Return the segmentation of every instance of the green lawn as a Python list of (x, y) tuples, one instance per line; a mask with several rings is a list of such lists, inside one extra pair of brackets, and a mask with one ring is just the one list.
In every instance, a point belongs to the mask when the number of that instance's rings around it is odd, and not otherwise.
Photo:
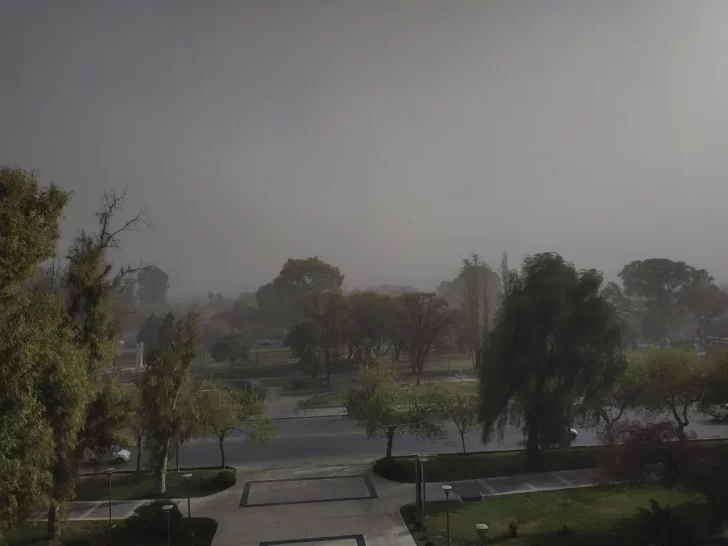
[[(425, 467), (428, 481), (453, 481), (515, 475), (533, 472), (591, 468), (597, 468), (602, 447), (574, 447), (569, 449), (544, 451), (539, 466), (534, 469), (527, 469), (525, 465), (525, 452), (521, 450), (517, 451), (493, 451), (464, 454), (458, 453), (429, 456)], [(374, 472), (388, 480), (410, 483), (414, 483), (415, 479), (414, 457), (397, 457), (389, 460), (379, 459), (374, 466)]]
[[(99, 545), (110, 546), (166, 546), (167, 542), (166, 537), (152, 538), (141, 536), (129, 529), (122, 523), (117, 523), (113, 528), (109, 530), (107, 521), (73, 521), (63, 524), (60, 546), (95, 546)], [(181, 527), (175, 535), (172, 542), (176, 546), (210, 546), (217, 528), (217, 522), (207, 518), (194, 518), (190, 520), (182, 519)], [(7, 540), (8, 546), (48, 546), (45, 522), (34, 522), (24, 524), (9, 533)]]
[[(662, 506), (671, 506), (685, 523), (703, 525), (707, 512), (703, 497), (658, 486), (625, 486), (620, 485), (501, 496), (487, 498), (482, 502), (461, 504), (454, 502), (449, 503), (451, 544), (455, 546), (477, 543), (475, 524), (486, 523), (489, 527), (488, 535), (490, 543), (504, 542), (511, 546), (542, 545), (634, 546), (647, 544), (644, 517), (638, 513), (638, 508), (650, 509), (650, 499), (654, 499)], [(444, 502), (428, 503), (427, 511), (430, 517), (426, 522), (426, 531), (412, 533), (416, 541), (420, 546), (430, 539), (437, 546), (446, 545), (446, 507)], [(509, 520), (519, 520), (519, 538), (508, 537), (508, 524)], [(412, 505), (401, 509), (406, 522), (413, 523), (414, 515)], [(727, 540), (710, 542), (710, 544), (728, 544)]]
[[(318, 397), (313, 396), (300, 402), (299, 407), (308, 409), (313, 408), (321, 408), (338, 407), (343, 405), (347, 395), (347, 391), (337, 391), (320, 394)], [(466, 394), (478, 393), (478, 382), (471, 381), (469, 382), (459, 382), (444, 382), (432, 383), (450, 391)], [(413, 388), (422, 389), (426, 388), (428, 384), (424, 384)], [(407, 398), (405, 391), (401, 391), (403, 400)]]
[[(151, 499), (157, 497), (154, 477), (151, 472), (143, 472), (139, 474), (131, 472), (112, 474), (111, 487), (113, 500)], [(200, 497), (210, 495), (226, 489), (234, 483), (226, 482), (218, 477), (220, 469), (191, 470), (192, 476), (190, 480), (190, 497)], [(80, 477), (76, 485), (76, 495), (75, 500), (87, 501), (104, 500), (108, 499), (108, 477), (104, 474), (95, 474)], [(166, 498), (185, 498), (187, 494), (186, 484), (182, 476), (187, 472), (183, 469), (179, 472), (167, 472), (167, 491)], [(235, 473), (235, 469), (227, 469), (226, 473)]]

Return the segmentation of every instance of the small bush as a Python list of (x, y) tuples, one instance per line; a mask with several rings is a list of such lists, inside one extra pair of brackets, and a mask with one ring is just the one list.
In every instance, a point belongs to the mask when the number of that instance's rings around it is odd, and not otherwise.
[(301, 390), (303, 386), (303, 380), (301, 379), (295, 379), (292, 383), (292, 389), (295, 391)]
[[(142, 504), (135, 509), (135, 515), (127, 520), (127, 525), (149, 537), (166, 537), (167, 533), (168, 517), (171, 534), (175, 534), (179, 531), (183, 517), (177, 504), (168, 499), (158, 499), (148, 503)], [(173, 508), (169, 512), (169, 517), (163, 509), (163, 505), (173, 504)]]
[(221, 489), (225, 489), (234, 486), (236, 483), (236, 472), (232, 470), (222, 470), (215, 476), (214, 480), (216, 485), (220, 487)]
[(510, 520), (508, 523), (509, 534), (511, 538), (517, 538), (518, 536), (518, 529), (520, 522), (519, 520)]
[(373, 468), (374, 473), (388, 480), (399, 482), (414, 482), (415, 465), (412, 459), (404, 458), (397, 459), (384, 457), (375, 461)]

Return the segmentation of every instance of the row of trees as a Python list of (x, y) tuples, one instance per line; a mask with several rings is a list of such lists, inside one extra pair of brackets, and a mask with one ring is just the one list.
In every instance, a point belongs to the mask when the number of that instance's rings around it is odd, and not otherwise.
[(726, 337), (728, 330), (728, 294), (718, 287), (708, 272), (685, 263), (664, 258), (655, 258), (630, 263), (624, 266), (619, 276), (623, 283), (624, 289), (615, 283), (610, 283), (605, 289), (605, 295), (625, 319), (622, 332), (627, 342), (633, 342), (639, 337), (651, 343), (661, 346), (668, 346), (679, 340), (695, 338), (703, 351), (709, 354), (716, 346), (716, 338)]
[(407, 352), (412, 370), (419, 385), (427, 356), (441, 343), (445, 343), (450, 329), (454, 322), (454, 316), (447, 307), (447, 302), (432, 293), (407, 293), (395, 298), (369, 292), (356, 293), (346, 297), (336, 290), (331, 292), (311, 294), (296, 302), (304, 319), (289, 331), (285, 342), (311, 376), (316, 378), (323, 369), (329, 383), (333, 362), (337, 361), (342, 346), (348, 346), (348, 358), (366, 362), (371, 359), (386, 356), (389, 352), (397, 360), (403, 350)]
[(357, 387), (349, 391), (345, 404), (348, 418), (356, 421), (359, 426), (364, 429), (369, 437), (382, 437), (387, 438), (386, 457), (392, 457), (393, 443), (396, 431), (429, 439), (444, 438), (447, 434), (444, 426), (444, 422), (452, 422), (457, 429), (463, 452), (466, 452), (465, 436), (476, 425), (478, 404), (477, 395), (451, 391), (431, 383), (421, 388), (411, 385), (403, 389), (399, 384), (397, 371), (392, 361), (384, 358), (376, 358), (359, 365), (357, 373)]
[[(159, 342), (148, 358), (148, 366), (135, 390), (100, 372), (111, 367), (118, 349), (115, 339), (127, 312), (118, 312), (128, 290), (138, 290), (133, 279), (144, 281), (146, 268), (126, 266), (115, 268), (108, 254), (119, 247), (121, 235), (145, 222), (144, 211), (116, 225), (116, 216), (123, 205), (125, 194), (107, 193), (97, 214), (98, 226), (95, 232), (80, 231), (74, 239), (63, 263), (55, 258), (60, 234), (59, 223), (70, 195), (54, 185), (41, 188), (34, 173), (14, 168), (1, 168), (0, 175), (0, 303), (0, 468), (0, 541), (7, 529), (33, 515), (41, 504), (48, 505), (48, 537), (57, 541), (60, 535), (59, 514), (64, 503), (72, 499), (79, 466), (89, 453), (107, 450), (129, 441), (123, 431), (132, 430), (146, 451), (160, 481), (160, 493), (164, 493), (164, 472), (171, 445), (178, 444), (191, 423), (204, 432), (218, 437), (222, 449), (225, 436), (242, 421), (260, 416), (261, 401), (251, 393), (236, 396), (214, 385), (198, 390), (194, 405), (184, 393), (193, 390), (187, 370), (199, 346), (199, 320), (194, 312), (176, 320), (171, 316), (159, 330)], [(39, 265), (52, 258), (54, 262), (39, 280)], [(185, 418), (189, 406), (194, 406), (195, 419)]]

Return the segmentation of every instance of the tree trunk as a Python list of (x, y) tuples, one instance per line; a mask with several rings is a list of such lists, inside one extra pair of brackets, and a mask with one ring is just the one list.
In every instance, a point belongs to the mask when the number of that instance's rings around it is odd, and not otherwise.
[(155, 469), (156, 478), (158, 486), (158, 492), (160, 496), (166, 495), (166, 477), (169, 449), (169, 439), (163, 444), (162, 453), (158, 456), (160, 457)]
[(386, 458), (391, 458), (392, 454), (393, 440), (396, 428), (395, 426), (390, 426), (387, 430), (387, 439)]
[(396, 346), (394, 350), (394, 361), (396, 362), (399, 360), (401, 349), (399, 346)]
[(224, 441), (224, 437), (220, 437), (219, 440), (219, 447), (221, 455), (221, 468), (225, 470), (225, 460)]
[(534, 427), (529, 427), (528, 436), (526, 446), (526, 467), (530, 469), (535, 469), (538, 465), (540, 453), (539, 436)]
[(422, 359), (418, 359), (415, 363), (416, 373), (416, 385), (419, 386), (421, 385), (421, 377), (423, 372), (424, 364), (424, 358), (420, 358)]
[(324, 355), (326, 372), (327, 374), (327, 389), (331, 391), (331, 381), (330, 358), (330, 353), (328, 348), (327, 348)]
[(137, 446), (136, 467), (136, 472), (139, 473), (141, 472), (141, 463), (142, 443), (142, 439), (141, 435), (137, 437)]
[(461, 431), (460, 434), (462, 446), (463, 453), (467, 453), (466, 448), (466, 446), (464, 436), (464, 431)]
[(51, 498), (48, 511), (47, 530), (47, 538), (55, 542), (59, 541), (61, 534), (60, 523), (58, 519), (58, 513), (59, 507), (55, 500)]

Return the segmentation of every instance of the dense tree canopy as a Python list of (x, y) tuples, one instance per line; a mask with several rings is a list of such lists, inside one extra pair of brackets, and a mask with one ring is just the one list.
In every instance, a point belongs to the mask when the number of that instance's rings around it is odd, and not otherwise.
[(594, 270), (578, 271), (557, 254), (537, 254), (524, 260), (522, 272), (503, 302), (483, 356), (480, 418), (484, 425), (484, 439), (488, 440), (495, 425), (507, 414), (511, 400), (515, 402), (523, 418), (528, 435), (527, 452), (529, 463), (534, 464), (541, 445), (558, 441), (558, 436), (565, 433), (571, 418), (574, 401), (581, 397), (588, 398), (598, 386), (615, 380), (627, 364), (621, 353), (619, 329), (612, 319), (609, 307), (599, 293), (603, 276)]
[(184, 408), (179, 395), (189, 388), (189, 367), (197, 352), (199, 341), (199, 324), (198, 317), (193, 311), (174, 322), (173, 338), (169, 346), (163, 347), (153, 353), (147, 360), (145, 370), (140, 380), (141, 400), (145, 446), (157, 479), (160, 494), (166, 493), (166, 469), (172, 441), (179, 436), (184, 425), (183, 412)]
[(144, 305), (149, 306), (156, 306), (164, 304), (169, 286), (169, 275), (157, 266), (151, 265), (144, 268), (139, 271), (137, 280), (139, 301)]
[(644, 305), (645, 310), (641, 326), (642, 335), (656, 343), (665, 346), (680, 334), (681, 292), (690, 285), (693, 268), (684, 262), (677, 262), (664, 258), (653, 258), (634, 262), (624, 266), (619, 276), (623, 282), (627, 296), (639, 298)]
[(28, 279), (36, 273), (40, 263), (55, 255), (60, 232), (59, 220), (70, 195), (56, 186), (40, 187), (34, 172), (15, 168), (0, 167), (0, 247), (0, 294), (19, 283)]
[(418, 386), (420, 384), (425, 361), (430, 352), (452, 324), (452, 316), (447, 308), (447, 302), (433, 293), (416, 293), (414, 294), (405, 294), (397, 298), (396, 305), (397, 327), (405, 343), (413, 373), (416, 374)]
[(394, 303), (390, 297), (373, 292), (355, 292), (348, 296), (350, 310), (351, 328), (348, 338), (351, 354), (359, 359), (363, 358), (378, 357), (387, 355), (392, 346), (392, 335), (396, 325), (396, 318)]

